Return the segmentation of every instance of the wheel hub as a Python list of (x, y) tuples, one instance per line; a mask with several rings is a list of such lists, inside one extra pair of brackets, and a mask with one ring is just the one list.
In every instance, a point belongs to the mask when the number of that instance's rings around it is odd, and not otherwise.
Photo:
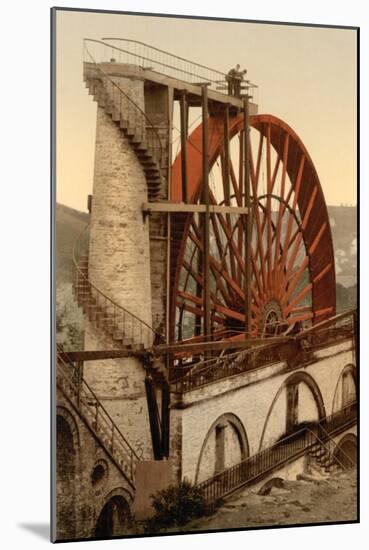
[(279, 334), (283, 328), (284, 322), (282, 308), (278, 301), (274, 299), (272, 299), (264, 306), (260, 322), (260, 332), (262, 336), (266, 337), (271, 336), (275, 336)]

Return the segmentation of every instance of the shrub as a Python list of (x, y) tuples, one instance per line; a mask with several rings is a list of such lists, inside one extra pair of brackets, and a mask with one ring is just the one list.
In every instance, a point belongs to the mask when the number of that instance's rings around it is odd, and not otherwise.
[(146, 523), (146, 531), (157, 531), (164, 528), (183, 525), (191, 520), (211, 513), (214, 508), (206, 502), (201, 490), (186, 480), (178, 484), (169, 486), (169, 487), (156, 493), (155, 495), (151, 495), (153, 507), (155, 511), (155, 515)]
[(66, 349), (71, 350), (78, 350), (83, 349), (84, 339), (84, 318), (82, 310), (79, 307), (73, 295), (72, 284), (70, 283), (63, 283), (57, 285), (56, 300), (56, 341)]

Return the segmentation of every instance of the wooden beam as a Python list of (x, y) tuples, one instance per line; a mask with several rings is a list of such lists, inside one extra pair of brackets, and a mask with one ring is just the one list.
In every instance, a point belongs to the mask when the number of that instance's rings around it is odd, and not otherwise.
[[(245, 328), (245, 332), (250, 338), (251, 330), (251, 233), (252, 229), (251, 224), (251, 215), (247, 213), (246, 224), (245, 247)], [(245, 198), (245, 206), (250, 213), (250, 189), (249, 166), (249, 101), (247, 96), (243, 103), (244, 125), (244, 146), (243, 150), (244, 156), (244, 176)]]
[(187, 344), (160, 345), (152, 348), (154, 355), (158, 356), (173, 353), (204, 353), (211, 350), (238, 349), (248, 348), (261, 345), (282, 344), (289, 342), (294, 341), (294, 337), (272, 337), (268, 338), (256, 338), (241, 340), (237, 340), (233, 341), (229, 340), (216, 341), (212, 342), (203, 342)]
[[(167, 202), (162, 202), (154, 203), (142, 203), (142, 210), (145, 215), (157, 212), (178, 213), (178, 212), (189, 213), (206, 213), (206, 204), (191, 204)], [(244, 207), (240, 207), (217, 205), (213, 205), (209, 204), (209, 213), (238, 214), (248, 214), (248, 208)]]
[(209, 169), (208, 146), (209, 135), (208, 124), (208, 92), (207, 85), (203, 85), (202, 88), (202, 171), (202, 201), (206, 207), (205, 214), (205, 218), (203, 226), (203, 242), (204, 246), (203, 263), (203, 274), (204, 284), (203, 288), (204, 310), (204, 335), (207, 336), (211, 334), (211, 313), (210, 290), (210, 212), (209, 189)]
[(229, 105), (225, 105), (224, 122), (224, 172), (223, 176), (224, 186), (224, 194), (225, 204), (228, 208), (230, 205), (230, 150), (229, 127)]
[(187, 103), (186, 92), (182, 90), (180, 100), (180, 125), (181, 147), (181, 167), (182, 199), (185, 203), (189, 202), (187, 182), (187, 117)]

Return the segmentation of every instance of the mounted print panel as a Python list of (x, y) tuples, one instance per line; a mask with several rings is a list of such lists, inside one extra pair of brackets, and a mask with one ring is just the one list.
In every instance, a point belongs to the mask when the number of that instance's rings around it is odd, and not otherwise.
[(150, 15), (54, 8), (52, 13), (54, 176), (55, 322), (52, 409), (52, 463), (53, 541), (70, 541), (334, 523), (357, 523), (357, 389), (358, 385), (357, 340), (357, 28)]

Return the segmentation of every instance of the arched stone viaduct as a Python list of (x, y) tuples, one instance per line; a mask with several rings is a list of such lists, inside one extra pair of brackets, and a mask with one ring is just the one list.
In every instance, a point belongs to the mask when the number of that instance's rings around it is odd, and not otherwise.
[[(351, 340), (316, 352), (314, 361), (307, 365), (291, 368), (286, 361), (238, 374), (180, 394), (172, 393), (170, 453), (173, 469), (173, 481), (186, 478), (193, 482), (198, 483), (258, 452), (273, 445), (288, 432), (305, 423), (321, 420), (356, 400), (356, 371)], [(117, 467), (107, 451), (62, 391), (58, 391), (57, 422), (57, 487), (58, 511), (57, 534), (59, 539), (102, 537), (127, 532), (134, 507), (135, 488)], [(356, 452), (356, 424), (334, 438), (336, 444), (352, 455)], [(276, 473), (282, 476), (294, 475), (304, 467), (301, 460), (292, 465), (287, 465)]]
[(345, 342), (316, 353), (315, 361), (303, 367), (296, 366), (292, 371), (284, 361), (253, 371), (247, 372), (183, 393), (172, 406), (171, 417), (171, 434), (172, 456), (177, 458), (175, 463), (178, 476), (195, 482), (199, 482), (259, 451), (270, 446), (299, 425), (320, 420), (342, 409), (349, 403), (356, 400), (356, 370), (351, 342)]

